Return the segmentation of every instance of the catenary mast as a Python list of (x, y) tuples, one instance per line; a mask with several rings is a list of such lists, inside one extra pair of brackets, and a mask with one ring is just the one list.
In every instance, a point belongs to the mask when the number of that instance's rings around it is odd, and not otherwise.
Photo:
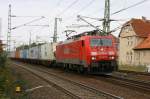
[(7, 40), (7, 52), (10, 52), (11, 42), (11, 5), (9, 4), (8, 19), (8, 27)]
[(110, 0), (105, 0), (105, 6), (104, 15), (103, 28), (104, 35), (107, 35), (110, 30)]
[(57, 35), (57, 25), (58, 27), (57, 23), (58, 25), (58, 20), (61, 21), (61, 18), (55, 18), (54, 30), (53, 41), (54, 42), (56, 43), (57, 41), (58, 36)]

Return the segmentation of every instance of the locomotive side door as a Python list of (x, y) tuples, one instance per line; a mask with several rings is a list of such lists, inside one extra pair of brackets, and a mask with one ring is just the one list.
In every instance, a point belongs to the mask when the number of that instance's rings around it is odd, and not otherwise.
[(84, 67), (87, 67), (86, 60), (86, 49), (85, 40), (82, 40), (82, 55), (81, 53), (82, 57), (81, 55), (82, 61), (82, 63)]

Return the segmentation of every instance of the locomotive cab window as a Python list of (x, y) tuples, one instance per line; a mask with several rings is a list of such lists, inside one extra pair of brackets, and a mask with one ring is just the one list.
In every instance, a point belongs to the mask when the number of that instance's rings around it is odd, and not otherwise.
[(101, 38), (93, 38), (90, 40), (90, 44), (93, 48), (93, 46), (112, 46), (112, 40), (111, 39)]

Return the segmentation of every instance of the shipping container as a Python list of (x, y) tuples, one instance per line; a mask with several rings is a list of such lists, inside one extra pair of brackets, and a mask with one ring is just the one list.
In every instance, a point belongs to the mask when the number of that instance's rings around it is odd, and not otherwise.
[(16, 49), (15, 54), (15, 58), (18, 59), (20, 58), (20, 49)]
[(8, 55), (8, 57), (13, 58), (15, 58), (15, 51), (11, 51)]
[(41, 53), (40, 49), (41, 45), (36, 45), (38, 46), (30, 47), (29, 50), (28, 54), (29, 52), (29, 57), (27, 58), (32, 59), (40, 59), (40, 51)]
[(28, 57), (28, 49), (23, 49), (21, 50), (20, 51), (20, 58), (25, 59), (29, 58)]
[(48, 43), (41, 45), (39, 52), (40, 55), (39, 56), (40, 59), (43, 60), (55, 60), (54, 51), (55, 53), (56, 47), (56, 43)]

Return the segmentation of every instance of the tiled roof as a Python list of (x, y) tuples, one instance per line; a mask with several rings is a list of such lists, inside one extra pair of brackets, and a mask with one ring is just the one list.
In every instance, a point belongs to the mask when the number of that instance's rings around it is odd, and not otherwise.
[(135, 50), (146, 49), (150, 49), (150, 34), (147, 39), (146, 39), (134, 48)]
[(137, 36), (147, 37), (150, 33), (150, 21), (149, 20), (139, 19), (132, 19), (125, 24), (129, 24), (128, 23), (132, 25), (132, 27), (134, 30)]

